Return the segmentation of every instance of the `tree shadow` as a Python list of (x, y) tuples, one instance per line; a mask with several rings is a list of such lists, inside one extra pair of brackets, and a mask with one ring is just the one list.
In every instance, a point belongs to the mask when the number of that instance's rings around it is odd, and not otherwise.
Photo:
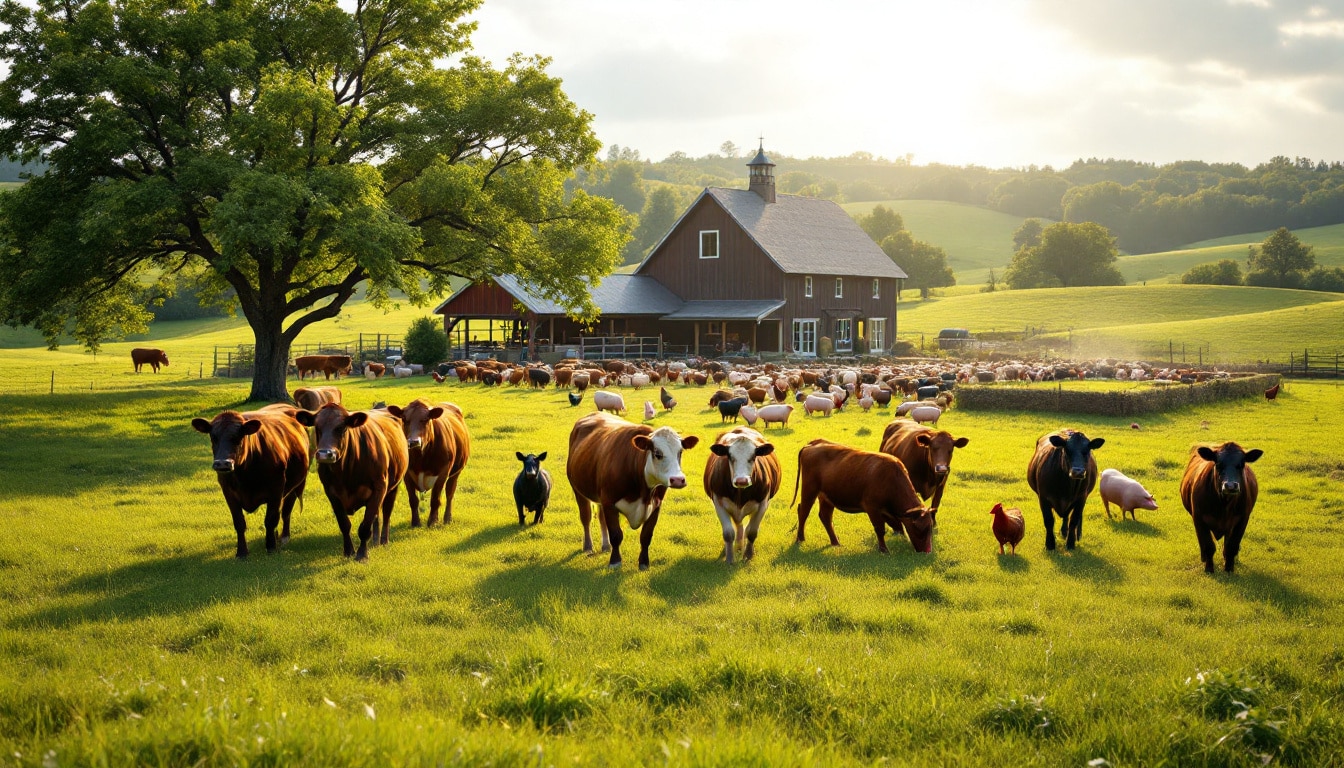
[(1162, 530), (1147, 522), (1130, 519), (1121, 521), (1107, 518), (1106, 522), (1109, 531), (1118, 534), (1145, 537), (1159, 537), (1163, 535)]
[(1019, 554), (1005, 554), (997, 556), (998, 565), (1001, 571), (1012, 573), (1026, 573), (1030, 568), (1030, 563), (1027, 558)]
[[(566, 607), (622, 607), (626, 601), (620, 593), (622, 574), (606, 568), (590, 569), (577, 566), (574, 561), (585, 557), (576, 551), (559, 560), (543, 563), (528, 563), (491, 574), (477, 583), (475, 588), (477, 595), (490, 601), (501, 601), (509, 605), (514, 613), (526, 617), (535, 622), (541, 621), (548, 604), (558, 603)], [(605, 555), (599, 553), (594, 558), (601, 557), (605, 563)]]
[[(516, 525), (516, 515), (510, 523), (482, 528), (446, 546), (442, 551), (447, 554), (475, 551), (481, 548), (495, 544), (515, 536), (532, 528), (530, 524), (526, 528)], [(432, 529), (424, 529), (426, 533), (436, 533), (444, 526), (437, 526)], [(426, 507), (422, 504), (421, 513), (423, 517), (428, 514)], [(403, 535), (407, 535), (416, 530), (408, 527)], [(453, 532), (451, 523), (447, 528), (449, 533)], [(531, 512), (526, 518), (531, 521)]]
[(1238, 569), (1231, 574), (1224, 572), (1220, 567), (1211, 575), (1244, 600), (1271, 606), (1288, 615), (1298, 615), (1319, 608), (1319, 599), (1293, 586), (1270, 574), (1254, 570), (1247, 570), (1244, 565), (1238, 564)]
[(1112, 586), (1125, 581), (1126, 577), (1122, 570), (1105, 559), (1080, 546), (1071, 551), (1064, 549), (1062, 547), (1052, 552), (1047, 551), (1047, 555), (1056, 568), (1062, 573), (1073, 578), (1090, 581), (1099, 586)]

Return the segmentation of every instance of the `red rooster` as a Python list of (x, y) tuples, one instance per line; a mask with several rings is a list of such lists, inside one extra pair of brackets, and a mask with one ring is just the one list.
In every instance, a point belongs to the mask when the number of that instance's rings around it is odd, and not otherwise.
[(993, 516), (992, 529), (995, 536), (999, 543), (999, 553), (1004, 555), (1004, 545), (1009, 544), (1014, 555), (1016, 545), (1022, 541), (1025, 531), (1025, 522), (1021, 510), (1017, 508), (1011, 508), (1005, 509), (1002, 504), (996, 504), (990, 512)]
[(444, 376), (440, 375), (437, 371), (431, 371), (432, 379), (438, 384), (442, 384), (446, 380)]
[(1274, 400), (1279, 392), (1280, 388), (1280, 384), (1277, 384), (1263, 392), (1267, 400)]

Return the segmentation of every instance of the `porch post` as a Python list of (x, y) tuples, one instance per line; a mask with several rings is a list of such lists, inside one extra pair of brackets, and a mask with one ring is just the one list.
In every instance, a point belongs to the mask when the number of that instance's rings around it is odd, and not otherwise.
[(759, 355), (758, 337), (758, 333), (760, 321), (758, 321), (753, 325), (752, 342), (751, 346), (753, 354)]
[(535, 313), (529, 312), (527, 317), (528, 323), (528, 355), (529, 361), (536, 361), (537, 357), (536, 349), (537, 319)]
[(700, 354), (700, 347), (699, 336), (700, 326), (699, 321), (695, 321), (694, 326), (694, 354), (698, 357)]

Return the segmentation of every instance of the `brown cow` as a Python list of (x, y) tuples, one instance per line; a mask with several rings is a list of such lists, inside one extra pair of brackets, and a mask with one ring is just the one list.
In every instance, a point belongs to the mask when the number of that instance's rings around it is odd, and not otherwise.
[(1046, 549), (1053, 550), (1057, 547), (1054, 529), (1054, 511), (1060, 515), (1060, 534), (1066, 538), (1066, 548), (1073, 549), (1081, 536), (1083, 509), (1087, 499), (1097, 483), (1098, 471), (1092, 452), (1104, 445), (1104, 437), (1090, 440), (1081, 432), (1070, 429), (1064, 429), (1040, 437), (1028, 468), (1028, 484), (1038, 497), (1046, 533)]
[(950, 471), (950, 465), (954, 448), (964, 448), (969, 442), (967, 437), (955, 438), (947, 431), (937, 430), (909, 420), (899, 419), (886, 426), (880, 445), (880, 451), (899, 459), (907, 469), (917, 493), (926, 503), (932, 498), (930, 507), (933, 523), (937, 527), (936, 517)]
[(1245, 450), (1234, 441), (1220, 444), (1201, 444), (1194, 447), (1180, 484), (1182, 503), (1191, 516), (1199, 544), (1205, 571), (1212, 572), (1217, 539), (1224, 538), (1224, 571), (1232, 572), (1249, 519), (1258, 496), (1258, 481), (1250, 465), (1264, 455), (1260, 449)]
[(320, 387), (302, 387), (295, 390), (293, 394), (294, 400), (300, 409), (312, 411), (317, 411), (324, 405), (328, 403), (340, 404), (342, 400), (342, 393), (339, 388), (332, 386), (322, 386)]
[[(388, 530), (398, 488), (410, 460), (400, 420), (384, 409), (352, 412), (337, 404), (326, 404), (319, 412), (299, 411), (293, 415), (297, 422), (315, 429), (318, 474), (337, 520), (343, 539), (343, 555), (362, 561), (367, 559), (368, 542), (387, 544), (389, 540)], [(362, 506), (365, 515), (359, 526), (360, 545), (357, 553), (352, 544), (350, 515)], [(381, 508), (381, 538), (377, 535)]]
[[(200, 418), (192, 419), (193, 429), (210, 436), (218, 482), (232, 516), (237, 538), (236, 556), (241, 559), (248, 555), (245, 513), (251, 513), (265, 503), (266, 550), (273, 552), (289, 540), (291, 515), (295, 502), (301, 499), (305, 489), (309, 462), (307, 432), (293, 420), (294, 409), (280, 404), (250, 412), (224, 411), (210, 421)], [(277, 538), (276, 527), (282, 520), (283, 528)]]
[(904, 530), (916, 552), (928, 553), (932, 552), (932, 516), (930, 510), (921, 507), (909, 474), (900, 461), (884, 453), (869, 452), (818, 438), (800, 449), (798, 476), (795, 487), (795, 501), (801, 486), (801, 502), (798, 508), (797, 542), (804, 542), (805, 524), (814, 501), (820, 502), (819, 517), (834, 546), (840, 546), (831, 522), (835, 508), (847, 513), (866, 513), (874, 527), (880, 552), (888, 553), (885, 538), (886, 525), (890, 525), (897, 532)]
[(422, 399), (416, 399), (403, 408), (390, 404), (386, 409), (401, 420), (409, 452), (409, 465), (404, 480), (411, 508), (411, 527), (420, 527), (419, 494), (430, 490), (430, 509), (427, 524), (430, 528), (438, 521), (441, 498), (447, 499), (443, 504), (443, 521), (445, 525), (452, 522), (452, 503), (461, 473), (470, 455), (470, 440), (461, 409), (453, 403), (442, 402), (432, 406)]
[(373, 378), (379, 378), (383, 377), (386, 371), (386, 365), (381, 363), (371, 362), (365, 364), (366, 377), (370, 371), (373, 375)]
[(352, 369), (352, 358), (348, 355), (310, 355), (295, 358), (295, 365), (301, 380), (309, 373), (323, 373), (326, 379), (330, 380), (334, 374), (338, 380), (342, 373), (349, 374)]
[(649, 548), (658, 519), (662, 500), (668, 488), (685, 488), (687, 483), (680, 462), (683, 450), (692, 448), (699, 442), (696, 436), (681, 437), (670, 427), (652, 428), (596, 411), (577, 420), (571, 432), (566, 472), (575, 496), (584, 532), (583, 552), (593, 554), (590, 526), (592, 502), (598, 503), (603, 551), (611, 550), (609, 568), (622, 566), (620, 547), (624, 537), (618, 517), (624, 514), (632, 529), (642, 529), (639, 568), (646, 571), (649, 566)]
[(165, 366), (169, 365), (168, 357), (163, 350), (152, 348), (135, 348), (130, 350), (135, 372), (140, 373), (143, 365), (149, 364), (155, 373), (159, 372), (160, 365)]
[[(754, 555), (754, 545), (763, 518), (781, 483), (782, 469), (773, 445), (755, 430), (739, 427), (729, 432), (720, 434), (711, 446), (703, 479), (704, 488), (714, 507), (722, 526), (726, 563), (733, 563), (735, 546), (744, 546), (743, 560), (751, 560)], [(749, 516), (751, 520), (746, 529), (744, 543), (743, 520)]]

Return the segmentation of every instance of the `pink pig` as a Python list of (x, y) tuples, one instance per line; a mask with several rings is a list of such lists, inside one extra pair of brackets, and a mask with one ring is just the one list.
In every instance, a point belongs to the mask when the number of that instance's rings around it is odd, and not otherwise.
[(1116, 469), (1106, 469), (1100, 474), (1099, 490), (1108, 519), (1112, 517), (1109, 506), (1112, 502), (1121, 508), (1123, 521), (1126, 513), (1136, 520), (1134, 509), (1158, 510), (1158, 506), (1153, 497), (1140, 483), (1126, 476)]

